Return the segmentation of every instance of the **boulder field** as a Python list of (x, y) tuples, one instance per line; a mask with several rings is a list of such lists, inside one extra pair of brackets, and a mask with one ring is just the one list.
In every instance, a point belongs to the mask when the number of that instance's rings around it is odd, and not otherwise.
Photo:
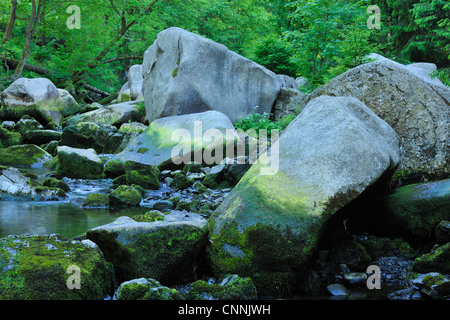
[[(428, 298), (443, 299), (450, 297), (450, 253), (449, 112), (450, 90), (438, 80), (429, 77), (434, 65), (418, 63), (405, 66), (376, 55), (377, 60), (351, 69), (309, 94), (300, 93), (297, 82), (290, 77), (276, 74), (212, 41), (179, 28), (169, 28), (162, 32), (144, 54), (143, 63), (131, 67), (116, 100), (107, 105), (79, 105), (67, 91), (57, 88), (49, 79), (18, 79), (0, 94), (0, 201), (51, 202), (79, 207), (97, 215), (115, 214), (124, 209), (144, 209), (138, 213), (116, 216), (111, 222), (87, 228), (84, 233), (71, 239), (57, 233), (45, 235), (12, 235), (0, 238), (0, 299), (115, 299), (120, 300), (247, 299), (334, 295), (355, 299), (357, 292), (367, 294), (368, 267), (378, 266), (382, 273), (381, 282), (383, 298), (408, 300)], [(287, 114), (296, 114), (280, 135), (265, 139), (252, 132), (242, 132), (234, 128), (237, 120), (256, 114), (273, 114), (276, 120)], [(81, 200), (72, 196), (89, 185), (97, 186)], [(77, 283), (75, 266), (79, 268), (83, 281), (81, 290), (67, 289)]]

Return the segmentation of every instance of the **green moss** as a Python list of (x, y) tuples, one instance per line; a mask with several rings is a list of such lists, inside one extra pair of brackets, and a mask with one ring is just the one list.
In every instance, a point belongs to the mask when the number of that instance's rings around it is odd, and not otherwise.
[(132, 217), (133, 219), (134, 220), (138, 222), (147, 222), (162, 221), (165, 219), (164, 215), (157, 211), (149, 211), (142, 215), (137, 215)]
[(50, 160), (52, 157), (42, 149), (34, 145), (29, 144), (29, 145), (12, 146), (8, 148), (4, 149), (0, 149), (0, 164), (8, 166), (16, 166), (27, 167), (31, 166), (36, 163), (41, 161)]
[(425, 273), (432, 272), (437, 272), (445, 274), (450, 274), (450, 242), (441, 246), (438, 246), (429, 253), (427, 253), (415, 259), (413, 270), (417, 272)]
[(115, 297), (119, 300), (177, 300), (181, 299), (181, 294), (177, 290), (166, 287), (162, 285), (157, 281), (153, 279), (146, 279), (142, 278), (123, 283), (120, 287)]
[(112, 159), (105, 164), (104, 169), (104, 173), (106, 177), (111, 178), (116, 178), (120, 176), (125, 174), (125, 171), (123, 162), (119, 160)]
[(159, 175), (160, 177), (160, 170), (155, 166), (150, 165), (146, 165), (132, 161), (127, 161), (124, 163), (124, 167), (127, 183), (129, 185), (135, 184), (147, 189), (160, 189)]
[(138, 206), (142, 199), (141, 194), (134, 188), (130, 186), (125, 185), (121, 185), (108, 196), (109, 203), (112, 207), (131, 206)]
[(137, 151), (137, 153), (143, 154), (147, 152), (148, 151), (150, 150), (147, 148), (139, 148)]
[[(79, 242), (73, 243), (67, 239), (61, 238), (57, 239), (53, 236), (18, 236), (0, 239), (0, 266), (8, 266), (0, 274), (0, 299), (35, 300), (84, 300), (102, 299), (112, 291), (112, 269), (110, 264), (106, 262), (96, 249), (84, 245)], [(68, 278), (67, 267), (74, 265), (80, 267), (81, 290), (68, 290), (66, 283)]]
[(60, 180), (53, 178), (48, 178), (43, 182), (43, 186), (50, 187), (54, 187), (59, 188), (65, 191), (66, 192), (70, 192), (71, 190), (68, 184)]
[(171, 181), (170, 186), (176, 190), (180, 190), (185, 189), (192, 185), (194, 181), (191, 179), (187, 178), (185, 173), (181, 172), (176, 172), (172, 175), (172, 179), (174, 180)]
[(20, 145), (22, 141), (22, 137), (20, 133), (16, 132), (12, 132), (0, 126), (0, 146), (1, 148), (5, 148), (16, 145)]
[(84, 207), (93, 208), (107, 208), (109, 205), (109, 200), (107, 195), (100, 193), (92, 193), (94, 194), (89, 194), (87, 198), (85, 200), (82, 206)]
[(243, 278), (236, 275), (234, 276), (229, 276), (221, 282), (226, 282), (226, 285), (218, 284), (209, 284), (203, 280), (199, 280), (189, 285), (189, 289), (188, 298), (195, 300), (207, 300), (211, 299), (218, 300), (252, 300), (257, 299), (257, 290), (250, 278)]
[(175, 67), (172, 73), (172, 77), (175, 78), (178, 74), (179, 67), (177, 65), (176, 69)]
[(283, 296), (292, 292), (295, 283), (296, 271), (292, 267), (301, 265), (307, 258), (303, 253), (306, 242), (293, 234), (289, 228), (282, 229), (268, 225), (257, 224), (248, 228), (243, 232), (238, 231), (238, 226), (236, 222), (232, 222), (223, 227), (220, 236), (210, 235), (213, 244), (209, 249), (213, 271), (217, 275), (223, 275), (227, 273), (233, 273), (252, 278), (260, 295)]

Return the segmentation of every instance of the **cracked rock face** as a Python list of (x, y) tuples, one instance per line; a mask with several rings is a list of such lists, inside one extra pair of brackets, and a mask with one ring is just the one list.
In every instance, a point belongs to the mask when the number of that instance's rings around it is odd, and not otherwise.
[(401, 139), (401, 165), (399, 169), (409, 173), (418, 173), (431, 176), (444, 176), (450, 174), (450, 89), (445, 86), (431, 83), (417, 76), (406, 67), (388, 59), (380, 59), (379, 61), (368, 63), (350, 70), (334, 79), (308, 96), (305, 100), (305, 105), (311, 100), (321, 95), (338, 96), (352, 96), (359, 99), (394, 129)]

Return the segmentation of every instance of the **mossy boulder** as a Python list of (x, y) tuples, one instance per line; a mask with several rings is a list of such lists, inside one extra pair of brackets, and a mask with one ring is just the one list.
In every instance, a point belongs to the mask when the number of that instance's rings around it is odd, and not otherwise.
[(257, 163), (253, 164), (236, 186), (227, 196), (209, 219), (211, 244), (209, 254), (213, 271), (216, 275), (233, 274), (250, 277), (254, 282), (259, 295), (272, 297), (290, 295), (299, 276), (306, 268), (316, 250), (326, 224), (334, 213), (355, 199), (369, 187), (375, 184), (385, 175), (395, 170), (399, 163), (399, 140), (393, 129), (357, 99), (322, 96), (310, 102), (301, 113), (272, 145), (270, 151), (261, 155)]
[(30, 144), (41, 145), (47, 144), (53, 141), (60, 141), (62, 136), (62, 133), (58, 131), (52, 130), (32, 130), (25, 132), (23, 135), (23, 139), (24, 143)]
[[(113, 289), (113, 272), (112, 265), (105, 260), (101, 251), (92, 241), (87, 240), (79, 241), (71, 240), (59, 235), (25, 235), (21, 236), (11, 236), (0, 239), (0, 300), (100, 300), (111, 294)], [(79, 269), (80, 289), (69, 289), (67, 283), (74, 284), (70, 276), (76, 274), (69, 268), (74, 266)]]
[(131, 301), (140, 300), (181, 300), (182, 296), (176, 289), (172, 289), (162, 285), (157, 280), (149, 278), (140, 278), (127, 281), (122, 283), (116, 291), (114, 295), (114, 300), (133, 300)]
[(114, 159), (107, 161), (104, 167), (104, 173), (107, 178), (116, 178), (120, 176), (125, 174), (125, 171), (123, 162), (119, 160), (115, 160)]
[[(160, 170), (155, 166), (151, 165), (147, 165), (133, 161), (126, 161), (123, 166), (125, 171), (126, 179), (128, 186), (133, 184), (138, 185), (145, 189), (160, 189), (160, 184), (159, 180)], [(112, 161), (118, 161), (113, 159)]]
[(202, 280), (198, 280), (190, 284), (187, 295), (188, 299), (197, 300), (256, 300), (258, 297), (256, 288), (250, 278), (246, 277), (241, 277), (237, 275), (231, 275), (226, 277), (219, 283), (209, 283)]
[(136, 104), (138, 102), (124, 102), (103, 107), (99, 109), (88, 112), (74, 116), (67, 120), (67, 126), (74, 125), (81, 122), (88, 122), (100, 124), (105, 124), (117, 127), (120, 127), (123, 123), (127, 123), (130, 121), (138, 121), (140, 116), (140, 111)]
[[(220, 150), (225, 151), (227, 145), (233, 145), (237, 134), (232, 123), (224, 114), (214, 111), (207, 111), (205, 112), (160, 118), (152, 122), (143, 132), (132, 139), (122, 152), (118, 153), (115, 157), (122, 161), (130, 160), (145, 164), (158, 166), (160, 170), (171, 169), (183, 169), (184, 165), (196, 159), (200, 156), (204, 161), (203, 156), (212, 150)], [(222, 133), (223, 140), (214, 137), (205, 135), (208, 130)], [(223, 154), (217, 154), (215, 158), (223, 159)], [(200, 123), (202, 126), (195, 126)]]
[(70, 192), (71, 190), (70, 186), (65, 182), (55, 178), (48, 178), (44, 180), (43, 185), (43, 186), (50, 187), (54, 187), (59, 188), (65, 191), (66, 192)]
[(0, 148), (5, 148), (16, 145), (20, 145), (22, 142), (22, 137), (20, 133), (16, 132), (11, 132), (11, 131), (0, 126)]
[(183, 168), (183, 172), (186, 174), (190, 172), (193, 173), (198, 173), (202, 172), (202, 164), (201, 164), (194, 162), (189, 162), (191, 163), (187, 163)]
[(0, 165), (8, 166), (23, 167), (41, 167), (46, 162), (52, 160), (52, 156), (44, 150), (39, 147), (35, 145), (29, 144), (22, 145), (12, 146), (5, 149), (0, 149)]
[(113, 263), (119, 282), (121, 282), (143, 277), (156, 279), (164, 284), (178, 283), (192, 279), (195, 263), (201, 250), (206, 244), (208, 240), (208, 230), (206, 220), (196, 215), (187, 216), (185, 212), (173, 212), (166, 215), (164, 221), (146, 222), (138, 222), (128, 217), (121, 217), (112, 223), (91, 229), (87, 233), (86, 237), (99, 245), (107, 260)]
[(109, 199), (107, 195), (100, 193), (92, 193), (94, 194), (89, 194), (85, 200), (82, 205), (83, 208), (108, 208), (109, 206)]
[(15, 131), (16, 131), (23, 135), (28, 132), (30, 131), (39, 130), (44, 130), (44, 127), (37, 121), (33, 118), (29, 116), (23, 116), (15, 125)]
[(415, 259), (413, 270), (416, 272), (424, 273), (433, 272), (437, 272), (445, 274), (450, 274), (450, 243), (447, 243), (441, 246), (435, 246), (430, 252), (423, 255)]
[(117, 128), (109, 124), (90, 122), (79, 122), (64, 127), (61, 138), (60, 145), (69, 146), (75, 148), (87, 149), (91, 148), (96, 150), (97, 153), (115, 153), (123, 138), (121, 134), (119, 133)]
[(58, 162), (56, 168), (56, 176), (59, 180), (63, 177), (81, 179), (99, 179), (103, 177), (103, 162), (98, 156), (94, 149), (81, 149), (64, 146), (59, 146), (57, 149)]
[(439, 181), (409, 185), (399, 188), (382, 200), (384, 208), (388, 214), (388, 219), (395, 224), (410, 232), (415, 236), (423, 238), (427, 238), (434, 237), (436, 228), (442, 220), (450, 220), (450, 179), (446, 179)]
[(171, 176), (172, 180), (170, 184), (170, 187), (176, 190), (182, 190), (187, 188), (191, 186), (194, 182), (192, 179), (188, 178), (184, 172), (180, 171), (176, 172), (174, 172)]
[(131, 186), (125, 185), (121, 185), (111, 193), (108, 197), (110, 206), (115, 207), (134, 207), (139, 205), (142, 199), (141, 193), (135, 188)]

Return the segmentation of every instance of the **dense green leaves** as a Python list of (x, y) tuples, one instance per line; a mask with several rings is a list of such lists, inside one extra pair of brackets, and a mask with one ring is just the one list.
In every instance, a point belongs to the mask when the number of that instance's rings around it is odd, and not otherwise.
[[(377, 52), (400, 61), (424, 61), (436, 63), (440, 69), (436, 74), (445, 82), (450, 78), (450, 2), (442, 0), (375, 0), (370, 3), (366, 0), (342, 0), (337, 2), (329, 0), (114, 0), (79, 0), (75, 2), (62, 0), (35, 0), (42, 7), (35, 32), (31, 40), (30, 51), (27, 63), (50, 71), (49, 77), (60, 87), (81, 91), (83, 82), (108, 92), (117, 92), (125, 81), (126, 73), (130, 66), (142, 62), (143, 53), (154, 41), (158, 33), (166, 28), (176, 26), (212, 39), (278, 73), (305, 77), (315, 86), (319, 86), (348, 69), (365, 62), (364, 57), (371, 52)], [(8, 23), (12, 22), (11, 36), (0, 45), (0, 58), (20, 60), (24, 46), (26, 31), (32, 9), (31, 0), (0, 0), (0, 39), (4, 38)], [(382, 25), (381, 30), (369, 30), (366, 25), (368, 4), (380, 5)], [(66, 10), (71, 4), (80, 7), (81, 29), (68, 29), (66, 21), (73, 13)], [(14, 68), (6, 64), (0, 75), (0, 90), (8, 85)], [(36, 77), (40, 75), (24, 69), (22, 76)], [(13, 22), (10, 15), (13, 3), (17, 3)]]

